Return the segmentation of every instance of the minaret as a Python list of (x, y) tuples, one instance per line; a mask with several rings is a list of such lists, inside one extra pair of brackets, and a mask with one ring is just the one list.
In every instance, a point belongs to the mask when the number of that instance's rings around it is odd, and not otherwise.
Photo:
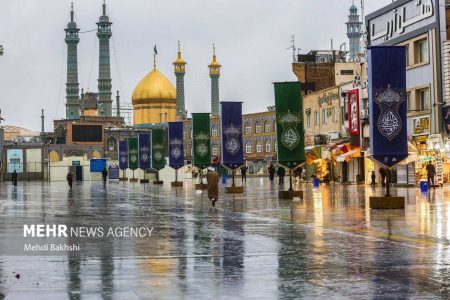
[(176, 78), (176, 116), (177, 120), (183, 120), (185, 117), (185, 103), (184, 86), (184, 82), (185, 68), (186, 62), (182, 59), (181, 54), (180, 43), (178, 40), (178, 56), (175, 62), (173, 63), (174, 67), (174, 71)]
[(112, 117), (112, 89), (110, 67), (110, 55), (109, 40), (112, 36), (111, 27), (112, 24), (109, 20), (109, 18), (106, 14), (106, 4), (104, 0), (102, 8), (102, 14), (99, 19), (98, 26), (97, 35), (99, 39), (99, 67), (98, 90), (98, 112), (100, 116)]
[(214, 115), (219, 115), (219, 83), (220, 71), (221, 65), (217, 62), (216, 58), (215, 47), (213, 43), (213, 59), (210, 65), (208, 66), (210, 71), (211, 85), (211, 114)]
[(67, 71), (66, 94), (66, 119), (73, 120), (79, 118), (79, 110), (80, 108), (79, 99), (78, 66), (77, 51), (77, 46), (79, 42), (79, 38), (78, 33), (80, 29), (78, 28), (76, 23), (74, 20), (74, 15), (73, 2), (71, 6), (70, 17), (70, 22), (67, 24), (65, 41), (67, 45)]
[(116, 116), (119, 117), (121, 116), (120, 102), (120, 98), (119, 91), (117, 91), (116, 98)]
[(354, 61), (358, 60), (359, 55), (361, 52), (361, 48), (362, 26), (362, 22), (361, 22), (358, 14), (358, 10), (353, 1), (353, 3), (350, 9), (350, 14), (348, 17), (348, 22), (346, 23), (347, 27), (347, 35), (349, 39), (349, 60)]

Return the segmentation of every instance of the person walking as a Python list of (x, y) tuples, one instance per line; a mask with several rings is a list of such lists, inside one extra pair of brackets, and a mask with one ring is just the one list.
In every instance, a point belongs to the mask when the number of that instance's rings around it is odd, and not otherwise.
[(379, 171), (380, 177), (381, 175), (381, 179), (382, 187), (386, 186), (385, 185), (386, 171), (384, 168), (384, 167), (380, 167)]
[(272, 163), (271, 163), (269, 167), (268, 166), (269, 178), (269, 179), (272, 184), (274, 179), (275, 173), (275, 169)]
[(207, 189), (208, 197), (212, 202), (212, 206), (215, 206), (216, 202), (218, 199), (219, 176), (218, 174), (213, 167), (208, 167), (208, 170), (206, 175), (207, 183)]
[(374, 187), (376, 184), (375, 180), (376, 178), (375, 172), (376, 171), (372, 170), (371, 175), (371, 185)]
[(427, 179), (428, 187), (431, 188), (430, 182), (431, 183), (432, 181), (432, 186), (435, 190), (435, 180), (434, 180), (436, 172), (435, 167), (431, 162), (429, 162), (426, 167), (427, 175)]
[(246, 165), (243, 165), (240, 169), (241, 173), (241, 178), (243, 184), (244, 180), (246, 183), (246, 176), (248, 168)]
[(12, 174), (12, 183), (15, 189), (17, 188), (18, 174), (15, 169)]
[(107, 167), (105, 167), (102, 172), (103, 182), (106, 187), (107, 175), (108, 177), (108, 172), (106, 168)]
[(66, 179), (70, 188), (71, 189), (72, 189), (73, 181), (73, 175), (71, 171), (69, 171), (66, 177)]
[(286, 172), (284, 167), (280, 165), (280, 166), (278, 167), (277, 174), (279, 178), (279, 184), (280, 186), (284, 185), (284, 180), (285, 174)]

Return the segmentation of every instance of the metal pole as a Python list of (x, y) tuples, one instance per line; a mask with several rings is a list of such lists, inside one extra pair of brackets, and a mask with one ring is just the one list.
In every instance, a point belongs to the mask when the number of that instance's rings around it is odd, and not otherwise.
[(175, 182), (178, 182), (178, 169), (175, 169)]
[(235, 169), (233, 169), (232, 172), (232, 187), (235, 187)]

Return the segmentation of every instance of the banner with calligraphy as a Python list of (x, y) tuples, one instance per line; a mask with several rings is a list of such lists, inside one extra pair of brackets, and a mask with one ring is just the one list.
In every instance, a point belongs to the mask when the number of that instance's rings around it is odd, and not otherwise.
[(178, 169), (184, 166), (184, 158), (183, 135), (183, 122), (168, 122), (168, 126), (169, 156), (169, 166), (175, 169)]
[(359, 136), (360, 134), (360, 118), (359, 97), (359, 91), (358, 89), (355, 89), (347, 91), (348, 99), (348, 111), (349, 117), (348, 115), (349, 127), (349, 134), (355, 136)]
[(193, 159), (194, 165), (202, 169), (208, 167), (211, 163), (211, 146), (210, 123), (210, 113), (192, 113), (192, 120), (193, 142)]
[(119, 168), (122, 170), (126, 170), (128, 167), (128, 142), (126, 141), (119, 141), (119, 152), (118, 156), (119, 158)]
[(156, 170), (160, 170), (164, 168), (166, 164), (165, 155), (166, 157), (166, 133), (164, 129), (160, 128), (154, 128), (156, 129), (152, 129), (151, 139), (152, 151), (152, 168)]
[(222, 138), (221, 149), (222, 164), (231, 169), (235, 169), (243, 165), (244, 161), (243, 147), (242, 126), (242, 102), (221, 102), (220, 118), (221, 124), (221, 134)]
[(305, 162), (305, 153), (302, 108), (301, 87), (299, 82), (281, 82), (279, 83), (274, 83), (275, 96), (276, 118), (277, 127), (278, 159), (279, 163), (289, 168), (294, 168), (304, 162)]
[(150, 133), (141, 133), (138, 135), (139, 151), (139, 168), (145, 171), (151, 168), (151, 140)]
[(388, 167), (392, 167), (408, 157), (407, 128), (406, 77), (406, 50), (404, 46), (384, 46), (382, 47), (372, 47), (368, 49), (369, 91), (370, 129), (371, 144), (370, 153), (372, 159)]
[(133, 137), (134, 138), (128, 138), (128, 149), (129, 163), (129, 167), (131, 170), (135, 170), (139, 168), (139, 162), (138, 143), (138, 139)]

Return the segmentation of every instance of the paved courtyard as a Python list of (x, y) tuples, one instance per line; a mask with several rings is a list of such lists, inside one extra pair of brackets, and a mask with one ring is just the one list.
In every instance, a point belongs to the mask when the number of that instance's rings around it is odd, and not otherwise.
[[(191, 181), (185, 181), (183, 188), (125, 183), (109, 183), (105, 189), (100, 182), (78, 182), (70, 193), (65, 183), (20, 182), (16, 192), (8, 183), (3, 183), (0, 190), (0, 232), (2, 252), (0, 258), (0, 299), (271, 299), (402, 298), (433, 299), (450, 297), (450, 186), (423, 195), (417, 188), (393, 188), (393, 193), (407, 197), (406, 210), (371, 211), (368, 207), (368, 196), (382, 193), (380, 187), (374, 190), (368, 186), (342, 185), (323, 186), (315, 190), (310, 184), (300, 184), (295, 187), (305, 191), (305, 199), (293, 202), (277, 200), (278, 186), (269, 184), (266, 178), (248, 179), (244, 195), (223, 194), (223, 185), (217, 207), (212, 208), (205, 194), (194, 191)], [(80, 251), (41, 256), (10, 253), (11, 247), (23, 237), (10, 230), (30, 223), (102, 226), (147, 226), (153, 228), (151, 238), (131, 238), (121, 237), (94, 240), (69, 237), (66, 242), (80, 244)]]

